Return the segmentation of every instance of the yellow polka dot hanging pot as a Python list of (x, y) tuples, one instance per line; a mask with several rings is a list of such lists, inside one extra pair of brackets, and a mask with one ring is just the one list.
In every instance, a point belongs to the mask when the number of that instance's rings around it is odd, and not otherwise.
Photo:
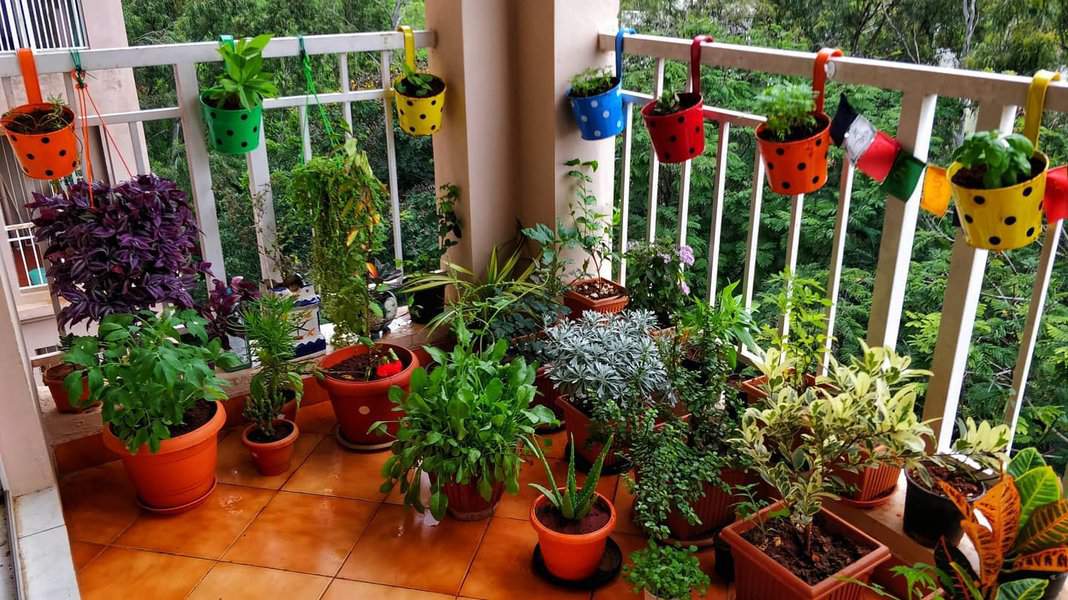
[(397, 112), (398, 123), (401, 129), (410, 135), (417, 136), (431, 135), (440, 131), (445, 100), (446, 86), (444, 81), (433, 74), (416, 72), (414, 34), (409, 26), (401, 26), (397, 29), (403, 33), (405, 57), (405, 74), (394, 79), (392, 91)]
[(1012, 186), (992, 189), (979, 189), (966, 187), (955, 182), (954, 177), (963, 166), (960, 162), (951, 163), (945, 174), (949, 180), (955, 205), (966, 240), (973, 247), (997, 251), (1011, 250), (1029, 245), (1040, 236), (1042, 229), (1042, 207), (1049, 167), (1048, 157), (1037, 149), (1046, 89), (1051, 81), (1059, 79), (1059, 74), (1048, 71), (1039, 71), (1034, 77), (1030, 86), (1026, 105), (1024, 134), (1034, 145), (1033, 163), (1041, 162), (1041, 171), (1029, 179)]

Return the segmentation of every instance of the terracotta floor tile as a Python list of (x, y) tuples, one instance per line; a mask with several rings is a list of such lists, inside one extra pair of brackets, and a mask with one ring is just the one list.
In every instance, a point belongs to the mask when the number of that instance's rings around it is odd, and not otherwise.
[(334, 576), (377, 508), (372, 504), (356, 500), (324, 496), (279, 492), (224, 556), (222, 560), (321, 575)]
[(454, 596), (431, 592), (421, 591), (404, 588), (392, 587), (356, 581), (335, 579), (321, 600), (452, 600)]
[[(518, 495), (504, 494), (495, 515), (517, 519), (528, 519), (531, 505), (541, 493), (528, 485), (532, 482), (547, 486), (547, 481), (542, 464), (534, 459), (530, 459), (521, 467), (520, 476), (520, 491)], [(611, 500), (614, 496), (617, 484), (618, 476), (602, 476), (598, 484), (598, 491)], [(567, 463), (561, 460), (550, 460), (557, 486), (566, 484)], [(578, 485), (582, 485), (585, 481), (585, 475), (580, 470), (577, 474)]]
[(307, 457), (322, 440), (323, 435), (302, 431), (294, 447), (294, 451), (289, 471), (275, 476), (263, 476), (258, 473), (247, 448), (241, 442), (241, 429), (233, 429), (220, 441), (218, 462), (216, 473), (219, 482), (276, 490), (282, 486), (293, 472), (297, 470)]
[(118, 545), (212, 559), (218, 559), (271, 499), (273, 491), (247, 487), (219, 484), (204, 504), (188, 512), (172, 516), (160, 516), (145, 512), (114, 543)]
[(288, 600), (318, 600), (331, 582), (329, 578), (318, 576), (237, 564), (217, 563), (187, 599), (192, 600), (263, 600), (269, 598), (276, 598)]
[(105, 548), (103, 545), (85, 542), (72, 541), (70, 544), (73, 561), (76, 570), (80, 570), (99, 555)]
[[(632, 587), (625, 579), (621, 573), (617, 579), (608, 585), (596, 591), (593, 596), (593, 600), (641, 600), (642, 594), (633, 593)], [(623, 554), (625, 562), (629, 564), (629, 554), (646, 546), (646, 541), (644, 537), (617, 533), (613, 533), (612, 538), (617, 542)]]
[(533, 571), (531, 564), (532, 553), (537, 541), (537, 535), (528, 523), (513, 519), (494, 517), (461, 591), (463, 596), (493, 600), (526, 600), (531, 599), (546, 600), (587, 599), (590, 593), (557, 587), (539, 578)]
[(82, 600), (108, 600), (142, 598), (150, 598), (154, 600), (183, 600), (210, 569), (213, 563), (206, 560), (112, 547), (106, 550), (77, 574)]
[(61, 481), (60, 490), (68, 531), (72, 540), (106, 544), (112, 541), (138, 517), (140, 510), (136, 503), (136, 492), (126, 476), (122, 463), (116, 461), (65, 475)]
[(333, 429), (337, 422), (330, 402), (326, 401), (308, 405), (304, 405), (298, 410), (296, 421), (298, 426), (302, 432), (333, 435)]
[(379, 452), (356, 452), (343, 449), (332, 436), (325, 438), (283, 486), (284, 490), (360, 499), (376, 502), (381, 501), (387, 495), (379, 491), (383, 479), (381, 473), (382, 466), (391, 454), (387, 451)]
[(487, 525), (486, 521), (462, 522), (448, 517), (436, 526), (430, 526), (421, 514), (401, 506), (383, 504), (337, 576), (344, 578), (448, 594), (456, 594)]

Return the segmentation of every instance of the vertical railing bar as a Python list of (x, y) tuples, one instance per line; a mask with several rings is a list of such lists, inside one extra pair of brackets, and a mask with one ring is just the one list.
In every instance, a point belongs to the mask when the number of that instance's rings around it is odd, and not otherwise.
[(725, 201), (726, 174), (729, 156), (729, 140), (731, 127), (728, 121), (724, 120), (717, 123), (718, 127), (716, 158), (716, 169), (713, 193), (712, 208), (707, 258), (708, 266), (706, 289), (709, 304), (714, 305), (716, 301), (717, 284), (720, 248), (722, 233), (722, 223)]
[[(655, 152), (651, 147), (650, 155), (649, 191), (647, 213), (647, 241), (651, 243), (656, 241), (657, 218), (657, 196), (660, 164)], [(664, 83), (665, 59), (661, 58), (657, 60), (654, 99), (662, 96)]]
[(818, 371), (818, 375), (825, 375), (829, 365), (833, 342), (833, 336), (839, 299), (841, 278), (848, 227), (854, 171), (852, 164), (849, 160), (843, 160), (842, 170), (839, 185), (839, 197), (827, 286), (827, 295), (829, 303), (826, 309), (826, 321), (824, 352)]
[(249, 191), (253, 201), (253, 219), (257, 244), (261, 274), (264, 281), (281, 281), (282, 277), (277, 264), (277, 228), (271, 183), (269, 162), (266, 147), (264, 128), (262, 126), (259, 133), (260, 139), (258, 147), (246, 155), (246, 159), (249, 178)]
[(1010, 429), (1008, 451), (1011, 451), (1020, 413), (1024, 398), (1035, 348), (1040, 331), (1041, 321), (1057, 254), (1058, 246), (1063, 228), (1063, 220), (1059, 220), (1047, 226), (1031, 297), (1026, 323), (1021, 333), (1021, 340), (1013, 375), (1013, 393), (1007, 404), (1004, 418)]
[(626, 260), (624, 256), (627, 249), (629, 238), (629, 210), (632, 148), (633, 132), (633, 102), (625, 102), (625, 123), (622, 166), (621, 199), (620, 252), (620, 265), (617, 282), (621, 285), (626, 286)]
[[(962, 232), (958, 231), (953, 245), (939, 328), (931, 365), (932, 375), (929, 380), (923, 411), (923, 420), (932, 422), (937, 450), (945, 452), (949, 449), (967, 364), (976, 314), (989, 252), (968, 245)], [(999, 130), (1006, 133), (1012, 131), (1016, 110), (1015, 106), (1002, 106), (992, 103), (980, 104), (976, 130)]]
[[(45, 261), (38, 244), (35, 239), (31, 228), (29, 234), (30, 240), (31, 238), (35, 262), (39, 268), (44, 268), (47, 273), (47, 268), (45, 264)], [(47, 276), (43, 285), (47, 286)]]
[(687, 238), (688, 219), (691, 177), (693, 165), (693, 159), (684, 162), (681, 169), (680, 188), (680, 196), (678, 208), (678, 217), (677, 244), (680, 246), (686, 244)]
[(132, 121), (127, 123), (132, 146), (137, 174), (146, 174), (151, 171), (146, 164), (138, 128), (138, 122)]
[[(804, 194), (799, 194), (791, 197), (791, 214), (788, 232), (785, 265), (785, 269), (790, 272), (792, 276), (796, 276), (796, 269), (798, 256), (804, 205)], [(780, 332), (784, 338), (789, 334), (789, 313), (781, 315)]]
[(67, 104), (71, 107), (75, 114), (74, 129), (74, 133), (77, 141), (80, 146), (82, 154), (82, 159), (79, 163), (79, 168), (85, 176), (86, 173), (85, 168), (86, 161), (90, 159), (90, 149), (88, 146), (88, 141), (83, 139), (82, 131), (80, 110), (73, 81), (71, 77), (63, 77), (64, 85), (67, 97)]
[[(338, 57), (339, 83), (342, 92), (348, 92), (350, 88), (349, 70), (348, 57), (348, 53), (340, 53)], [(351, 102), (345, 100), (342, 105), (343, 116), (349, 130), (348, 135), (351, 135), (353, 126)]]
[(765, 180), (765, 163), (759, 153), (755, 156), (750, 204), (749, 227), (746, 245), (746, 256), (743, 274), (743, 291), (744, 305), (747, 310), (751, 309), (754, 295), (758, 250), (759, 246), (759, 234), (763, 192)]
[(69, 43), (63, 33), (62, 22), (60, 18), (60, 9), (58, 0), (52, 0), (53, 14), (50, 22), (55, 32), (55, 36), (57, 41), (55, 48), (69, 47)]
[(2, 85), (4, 97), (8, 109), (14, 108), (16, 105), (16, 101), (14, 95), (14, 88), (10, 77), (0, 78), (0, 85)]
[(298, 107), (301, 126), (302, 148), (304, 162), (309, 162), (312, 158), (312, 151), (310, 137), (310, 125), (308, 121), (307, 108), (304, 104)]
[(19, 5), (20, 13), (23, 27), (22, 30), (26, 38), (25, 42), (29, 48), (38, 48), (37, 38), (35, 34), (30, 8), (24, 0), (20, 0)]
[(396, 266), (403, 270), (403, 249), (401, 237), (400, 207), (395, 143), (393, 127), (392, 101), (390, 75), (391, 51), (382, 51), (380, 64), (381, 70), (381, 84), (384, 91), (383, 102), (388, 174), (394, 255)]
[(82, 0), (71, 0), (77, 13), (78, 21), (77, 29), (79, 38), (80, 47), (88, 47), (88, 42), (86, 38), (86, 34), (84, 14), (84, 8), (82, 5)]

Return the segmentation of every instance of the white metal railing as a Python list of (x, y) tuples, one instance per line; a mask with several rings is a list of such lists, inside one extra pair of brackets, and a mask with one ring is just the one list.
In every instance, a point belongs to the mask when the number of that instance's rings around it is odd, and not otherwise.
[[(85, 50), (81, 52), (82, 67), (88, 71), (156, 66), (173, 66), (178, 102), (176, 106), (89, 116), (88, 126), (96, 127), (104, 123), (113, 128), (128, 127), (134, 147), (136, 169), (140, 174), (150, 171), (139, 148), (138, 124), (149, 121), (178, 119), (181, 125), (190, 180), (191, 194), (201, 232), (201, 248), (204, 259), (210, 262), (215, 276), (225, 281), (225, 272), (207, 148), (199, 103), (200, 88), (197, 76), (197, 64), (221, 61), (215, 42), (193, 43)], [(391, 217), (395, 259), (402, 259), (399, 197), (390, 100), (390, 61), (392, 52), (403, 48), (403, 38), (400, 32), (375, 32), (304, 36), (304, 48), (308, 55), (336, 54), (340, 74), (339, 91), (318, 94), (318, 102), (325, 104), (342, 104), (344, 116), (351, 129), (351, 102), (380, 101), (384, 113)], [(267, 152), (261, 127), (261, 145), (247, 156), (250, 193), (256, 199), (254, 213), (257, 238), (261, 248), (272, 248), (276, 229)], [(380, 59), (380, 88), (351, 90), (348, 79), (348, 53), (379, 53)], [(38, 73), (65, 73), (74, 68), (71, 57), (67, 51), (44, 51), (36, 53)], [(300, 53), (298, 37), (286, 37), (273, 39), (264, 51), (264, 58), (298, 57)], [(15, 53), (1, 53), (0, 58), (0, 85), (11, 102), (12, 78), (20, 75)], [(266, 99), (264, 110), (299, 108), (303, 113), (305, 105), (316, 101), (305, 94)], [(261, 252), (261, 271), (264, 278), (278, 279), (277, 268), (267, 253)], [(416, 48), (434, 47), (436, 38), (432, 31), (415, 32)], [(76, 97), (70, 77), (66, 81), (67, 100), (73, 107)], [(313, 155), (309, 135), (303, 131), (305, 159)]]
[(82, 48), (88, 46), (84, 22), (81, 0), (4, 0), (0, 5), (0, 51), (11, 51), (19, 48), (46, 49)]
[[(828, 77), (841, 83), (863, 85), (902, 92), (901, 109), (896, 137), (905, 149), (923, 161), (927, 158), (938, 97), (966, 98), (979, 106), (978, 128), (1010, 131), (1017, 108), (1023, 106), (1031, 80), (1025, 77), (838, 56), (828, 63)], [(924, 419), (934, 419), (939, 447), (945, 449), (951, 440), (988, 253), (968, 246), (959, 232), (954, 243), (941, 320), (924, 407)], [(909, 199), (887, 199), (866, 341), (872, 345), (897, 346), (919, 204), (920, 186)], [(1014, 392), (1006, 406), (1005, 421), (1015, 428), (1026, 386), (1062, 226), (1060, 222), (1047, 227), (1014, 374)], [(810, 77), (816, 54), (727, 44), (703, 44), (700, 64), (789, 76)], [(710, 233), (707, 287), (711, 301), (715, 301), (728, 143), (733, 127), (751, 129), (764, 120), (761, 116), (704, 106), (704, 116), (718, 128), (712, 220)], [(655, 95), (624, 90), (626, 100), (643, 103), (661, 95), (665, 60), (689, 61), (691, 40), (643, 35), (627, 35), (624, 42), (624, 53), (656, 59)], [(853, 169), (846, 160), (839, 183), (838, 209), (828, 271), (828, 332), (834, 329), (853, 183)], [(748, 238), (741, 290), (747, 307), (752, 306), (765, 174), (764, 163), (758, 152), (753, 169)], [(629, 238), (630, 174), (634, 122), (632, 106), (628, 104), (623, 156), (621, 247), (625, 248)], [(785, 263), (792, 268), (796, 265), (804, 200), (803, 194), (792, 197)], [(658, 164), (654, 152), (650, 169), (647, 240), (654, 240), (656, 229)], [(688, 161), (682, 168), (678, 239), (685, 240), (691, 168)], [(1068, 112), (1068, 83), (1052, 83), (1046, 97), (1046, 111)], [(615, 50), (615, 32), (599, 34), (599, 48), (607, 53)], [(622, 282), (626, 276), (625, 262), (617, 275)], [(823, 364), (826, 369), (831, 347), (828, 343)]]

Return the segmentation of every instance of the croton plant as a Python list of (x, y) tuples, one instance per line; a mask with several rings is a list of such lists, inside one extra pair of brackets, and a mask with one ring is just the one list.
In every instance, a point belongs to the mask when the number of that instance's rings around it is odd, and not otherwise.
[(195, 218), (186, 196), (174, 182), (152, 175), (139, 175), (114, 187), (101, 182), (94, 183), (91, 206), (88, 183), (79, 182), (50, 197), (35, 192), (27, 207), (34, 212), (35, 237), (48, 245), (45, 254), (51, 265), (49, 272), (53, 292), (68, 302), (58, 315), (60, 325), (65, 326), (87, 320), (97, 321), (110, 314), (130, 313), (162, 303), (188, 308), (194, 304), (190, 291), (198, 274), (207, 273), (209, 265), (196, 259), (198, 230)]

